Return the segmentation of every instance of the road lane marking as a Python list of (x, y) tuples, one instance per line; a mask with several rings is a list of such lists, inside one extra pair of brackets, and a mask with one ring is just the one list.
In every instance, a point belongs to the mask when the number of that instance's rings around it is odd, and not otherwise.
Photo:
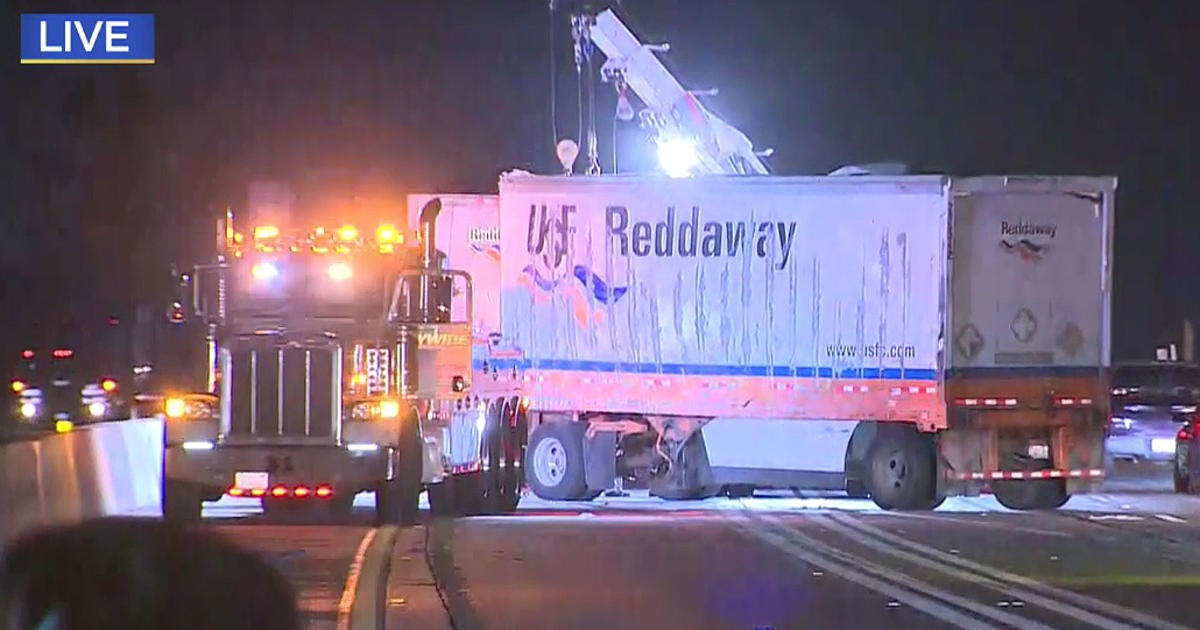
[[(790, 528), (773, 526), (774, 531), (752, 528), (751, 523), (767, 524), (765, 519), (753, 514), (750, 518), (733, 516), (726, 517), (736, 529), (746, 537), (759, 540), (811, 566), (818, 567), (827, 572), (964, 630), (997, 630), (1001, 626), (996, 626), (951, 607), (956, 606), (1011, 627), (1032, 630), (1054, 630), (1047, 626), (973, 602), (903, 574), (875, 564), (824, 544)], [(787, 536), (782, 535), (779, 530), (787, 531)]]
[(1176, 523), (1187, 523), (1187, 520), (1170, 514), (1155, 514), (1154, 516), (1159, 519), (1167, 522)]
[(344, 589), (338, 607), (337, 630), (348, 630), (350, 626), (350, 618), (357, 592), (358, 584), (364, 560), (371, 543), (380, 530), (375, 528), (371, 528), (366, 534), (361, 541), (354, 555), (346, 577)]
[[(894, 554), (912, 555), (895, 548), (902, 547), (921, 553), (925, 560), (949, 575), (954, 570), (949, 568), (953, 566), (980, 574), (996, 581), (1009, 583), (1007, 592), (1018, 594), (1011, 586), (1022, 586), (1037, 590), (1058, 600), (1051, 600), (1036, 594), (1020, 591), (1028, 602), (1046, 606), (1057, 612), (1100, 627), (1121, 630), (1131, 628), (1128, 623), (1132, 623), (1156, 630), (1189, 630), (1184, 626), (1178, 625), (1148, 614), (1044, 583), (1030, 578), (978, 563), (905, 538), (844, 515), (834, 514), (830, 518), (850, 528), (854, 528), (876, 539), (876, 544), (889, 543), (895, 547), (884, 547), (893, 550)], [(1122, 620), (1127, 623), (1118, 623), (1095, 615), (1084, 608)], [(1093, 618), (1100, 619), (1098, 624)]]

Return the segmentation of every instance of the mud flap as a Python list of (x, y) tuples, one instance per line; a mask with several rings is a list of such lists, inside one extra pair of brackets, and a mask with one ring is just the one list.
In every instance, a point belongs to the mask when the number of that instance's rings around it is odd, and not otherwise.
[(586, 486), (591, 491), (605, 491), (614, 487), (616, 476), (616, 454), (617, 434), (613, 432), (598, 432), (590, 437), (584, 437), (584, 454)]

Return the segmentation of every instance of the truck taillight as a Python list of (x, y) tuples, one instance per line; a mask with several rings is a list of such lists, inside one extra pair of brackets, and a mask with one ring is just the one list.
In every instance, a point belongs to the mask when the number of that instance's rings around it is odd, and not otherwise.
[(1192, 422), (1188, 422), (1177, 432), (1176, 439), (1179, 442), (1186, 442), (1191, 441), (1195, 433), (1195, 429)]
[(965, 398), (954, 401), (958, 406), (976, 407), (1014, 407), (1018, 405), (1018, 400), (1014, 398)]

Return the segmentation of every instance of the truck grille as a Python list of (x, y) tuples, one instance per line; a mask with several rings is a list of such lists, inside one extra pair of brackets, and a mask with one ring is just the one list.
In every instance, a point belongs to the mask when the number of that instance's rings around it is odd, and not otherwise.
[(286, 347), (282, 348), (237, 349), (230, 352), (228, 373), (224, 375), (229, 387), (228, 400), (229, 436), (238, 437), (335, 438), (340, 412), (340, 356), (336, 347), (322, 348)]

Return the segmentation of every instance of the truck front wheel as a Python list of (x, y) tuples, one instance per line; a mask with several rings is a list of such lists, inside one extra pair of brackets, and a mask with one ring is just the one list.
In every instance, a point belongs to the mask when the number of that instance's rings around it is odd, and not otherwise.
[(184, 481), (170, 479), (164, 476), (161, 487), (161, 498), (162, 512), (164, 520), (171, 523), (188, 524), (200, 523), (202, 516), (202, 489), (200, 485)]
[(420, 432), (419, 418), (415, 409), (410, 409), (401, 426), (398, 469), (396, 476), (380, 485), (376, 491), (376, 521), (380, 524), (395, 524), (408, 525), (415, 524), (419, 519), (419, 499), (423, 484), (424, 442)]

